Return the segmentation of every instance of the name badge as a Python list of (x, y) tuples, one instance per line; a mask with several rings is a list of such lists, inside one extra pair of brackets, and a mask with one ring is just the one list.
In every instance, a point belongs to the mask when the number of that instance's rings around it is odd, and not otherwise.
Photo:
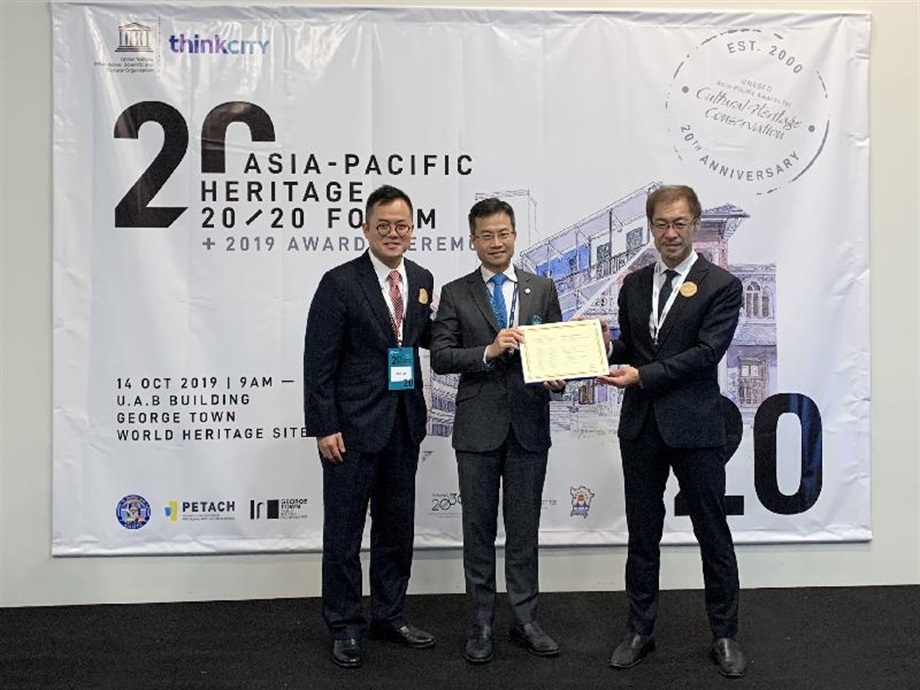
[(414, 389), (414, 348), (408, 347), (400, 347), (388, 349), (388, 372), (389, 390), (409, 390)]

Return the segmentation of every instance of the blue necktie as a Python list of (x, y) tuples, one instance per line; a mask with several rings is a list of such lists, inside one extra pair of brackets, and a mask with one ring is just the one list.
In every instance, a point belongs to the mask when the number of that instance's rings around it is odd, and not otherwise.
[(506, 275), (500, 273), (493, 276), (490, 280), (493, 284), (491, 303), (492, 309), (500, 329), (506, 328), (507, 324), (507, 311), (502, 286), (508, 279)]

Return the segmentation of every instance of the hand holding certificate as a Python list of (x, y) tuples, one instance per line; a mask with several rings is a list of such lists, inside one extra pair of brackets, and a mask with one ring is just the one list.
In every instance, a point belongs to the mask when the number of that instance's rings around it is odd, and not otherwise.
[(532, 383), (556, 380), (593, 378), (609, 374), (609, 369), (600, 321), (595, 319), (553, 323), (519, 327), (525, 334), (524, 340), (520, 345), (524, 379), (526, 383)]

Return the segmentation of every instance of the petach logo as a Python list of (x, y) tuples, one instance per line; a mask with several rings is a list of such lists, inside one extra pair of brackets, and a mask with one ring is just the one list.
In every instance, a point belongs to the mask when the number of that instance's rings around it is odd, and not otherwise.
[(174, 500), (170, 500), (164, 510), (166, 516), (170, 522), (176, 522), (179, 517), (179, 513), (178, 502)]
[(226, 39), (215, 33), (212, 37), (202, 37), (197, 33), (188, 35), (181, 33), (177, 35), (170, 35), (168, 39), (170, 52), (181, 54), (220, 54), (245, 55), (258, 53), (263, 55), (267, 53), (270, 40), (254, 40)]

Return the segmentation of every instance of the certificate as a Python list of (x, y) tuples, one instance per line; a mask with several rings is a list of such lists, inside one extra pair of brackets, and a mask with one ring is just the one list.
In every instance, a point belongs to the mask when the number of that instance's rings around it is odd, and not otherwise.
[(520, 327), (525, 336), (520, 348), (525, 383), (530, 383), (555, 380), (592, 378), (610, 373), (600, 321), (595, 319), (544, 324)]

